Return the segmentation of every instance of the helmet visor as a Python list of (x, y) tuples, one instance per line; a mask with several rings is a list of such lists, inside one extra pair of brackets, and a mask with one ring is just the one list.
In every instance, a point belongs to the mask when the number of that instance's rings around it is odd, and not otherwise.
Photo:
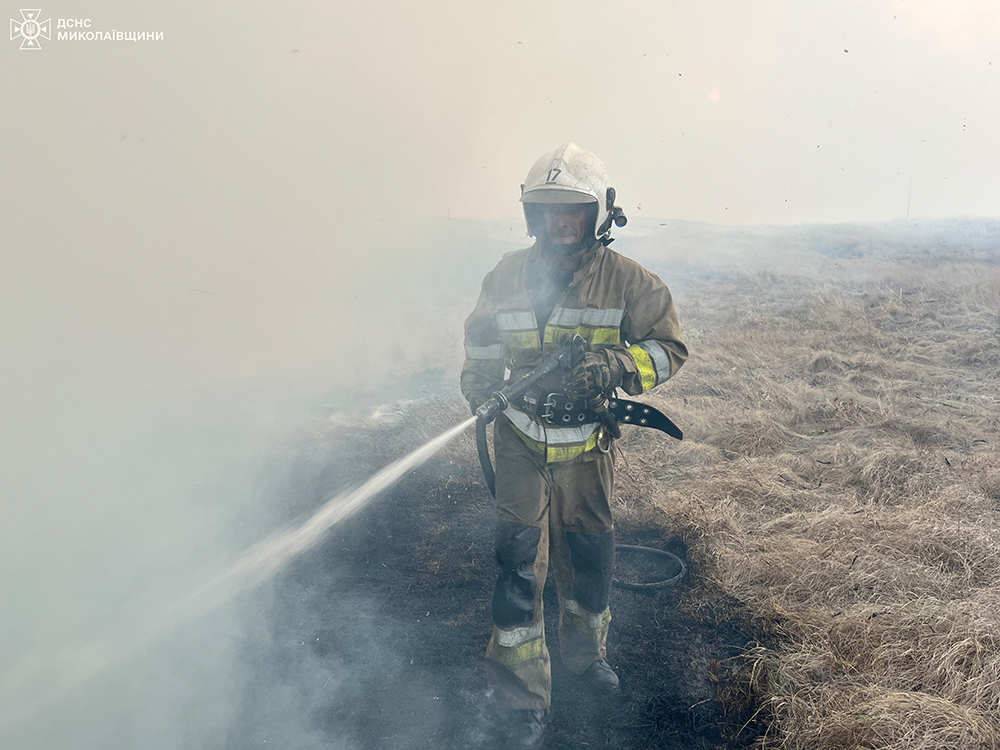
[(594, 196), (588, 193), (562, 188), (556, 188), (542, 186), (525, 191), (519, 200), (524, 203), (575, 204), (597, 202)]

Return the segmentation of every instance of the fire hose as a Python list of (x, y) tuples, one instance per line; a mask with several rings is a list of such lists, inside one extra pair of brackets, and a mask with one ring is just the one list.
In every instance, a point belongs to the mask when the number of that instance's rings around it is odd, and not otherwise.
[[(475, 410), (477, 448), (481, 466), (487, 486), (494, 497), (496, 493), (496, 477), (488, 447), (486, 426), (513, 402), (533, 390), (545, 377), (558, 370), (568, 371), (579, 364), (589, 345), (578, 333), (562, 348), (525, 376), (495, 392)], [(613, 420), (615, 425), (630, 424), (659, 430), (681, 441), (683, 434), (679, 427), (663, 413), (649, 405), (612, 396), (607, 399), (601, 420)], [(677, 572), (669, 578), (647, 583), (628, 583), (613, 577), (612, 583), (618, 588), (646, 592), (673, 586), (683, 578), (687, 567), (679, 557), (665, 550), (631, 545), (616, 545), (616, 549), (631, 555), (639, 555), (667, 561)]]

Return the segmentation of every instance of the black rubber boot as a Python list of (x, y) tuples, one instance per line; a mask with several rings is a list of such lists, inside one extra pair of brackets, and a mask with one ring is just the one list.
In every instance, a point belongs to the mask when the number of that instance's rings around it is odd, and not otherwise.
[(620, 682), (618, 676), (605, 659), (594, 661), (580, 677), (591, 690), (598, 694), (611, 696), (620, 694)]
[(543, 710), (521, 710), (512, 712), (509, 718), (507, 741), (507, 747), (511, 750), (536, 750), (542, 747), (547, 727), (552, 714), (551, 707)]

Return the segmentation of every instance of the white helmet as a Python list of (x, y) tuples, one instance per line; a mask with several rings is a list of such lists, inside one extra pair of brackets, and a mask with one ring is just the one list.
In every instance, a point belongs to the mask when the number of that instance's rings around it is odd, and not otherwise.
[(528, 204), (596, 203), (595, 237), (601, 239), (609, 234), (612, 221), (618, 226), (624, 226), (627, 220), (620, 208), (614, 207), (615, 191), (609, 186), (606, 168), (597, 156), (571, 143), (562, 145), (538, 159), (530, 170), (521, 188), (528, 233), (535, 237), (542, 228), (536, 224), (540, 220), (539, 213)]

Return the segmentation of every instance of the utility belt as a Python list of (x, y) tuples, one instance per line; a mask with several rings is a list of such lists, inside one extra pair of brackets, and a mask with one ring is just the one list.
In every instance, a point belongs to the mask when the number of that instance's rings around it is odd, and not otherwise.
[(584, 404), (572, 401), (562, 393), (553, 392), (543, 396), (532, 393), (525, 394), (515, 403), (519, 408), (540, 418), (549, 425), (561, 427), (577, 426), (594, 423), (603, 423), (617, 437), (617, 425), (626, 424), (657, 429), (679, 440), (683, 437), (682, 431), (665, 414), (648, 404), (615, 397), (608, 399), (605, 413), (596, 413)]
[(587, 407), (585, 403), (571, 401), (565, 394), (554, 392), (543, 395), (532, 393), (525, 394), (520, 398), (519, 408), (541, 419), (549, 425), (562, 427), (577, 426), (594, 423), (601, 421), (601, 416)]

